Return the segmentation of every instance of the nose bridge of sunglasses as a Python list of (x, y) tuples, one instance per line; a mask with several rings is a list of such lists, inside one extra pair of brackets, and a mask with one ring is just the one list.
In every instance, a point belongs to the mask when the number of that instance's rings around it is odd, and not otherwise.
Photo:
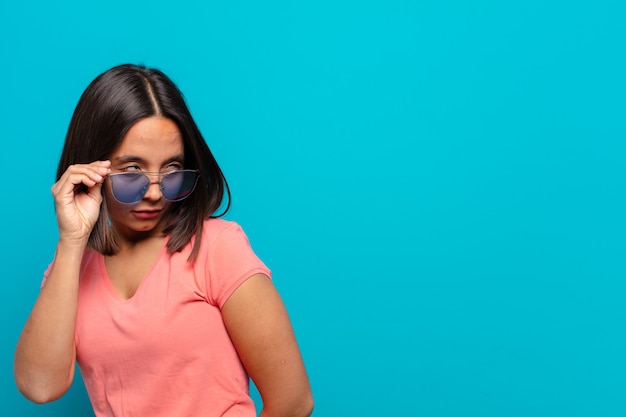
[(161, 188), (162, 184), (162, 181), (163, 177), (168, 173), (157, 172), (142, 172), (143, 175), (147, 178), (149, 182), (146, 184), (145, 189), (149, 188), (149, 187), (154, 184), (158, 184)]
[(156, 172), (147, 172), (145, 171), (141, 173), (146, 176), (150, 181), (152, 183), (160, 181), (161, 178), (163, 177), (164, 173)]

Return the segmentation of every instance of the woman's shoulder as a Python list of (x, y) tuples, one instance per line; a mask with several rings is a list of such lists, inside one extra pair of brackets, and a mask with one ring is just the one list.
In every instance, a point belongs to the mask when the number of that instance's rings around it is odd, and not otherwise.
[(203, 241), (215, 241), (216, 239), (226, 237), (230, 235), (242, 233), (243, 231), (238, 222), (221, 218), (209, 218), (204, 220), (203, 227)]
[(203, 225), (203, 230), (206, 232), (216, 233), (230, 228), (238, 228), (240, 227), (238, 223), (234, 221), (221, 218), (209, 218), (204, 220)]
[(212, 218), (204, 220), (202, 234), (200, 255), (198, 265), (206, 264), (211, 258), (215, 263), (215, 259), (233, 259), (252, 250), (248, 237), (238, 222), (233, 221), (220, 218)]

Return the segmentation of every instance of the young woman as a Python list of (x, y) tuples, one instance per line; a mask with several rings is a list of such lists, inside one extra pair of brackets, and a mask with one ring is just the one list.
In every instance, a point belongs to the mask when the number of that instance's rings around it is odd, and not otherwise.
[(309, 416), (314, 404), (308, 378), (286, 310), (270, 279), (270, 271), (254, 253), (243, 231), (236, 223), (220, 219), (216, 213), (229, 193), (227, 183), (175, 84), (159, 70), (124, 64), (102, 74), (91, 83), (80, 98), (69, 127), (57, 174), (57, 181), (52, 188), (60, 236), (54, 259), (45, 274), (42, 288), (16, 347), (14, 369), (17, 386), (24, 396), (39, 404), (61, 397), (71, 385), (78, 362), (96, 417), (148, 416), (153, 417), (256, 416), (256, 410), (248, 392), (249, 374), (264, 400), (260, 416)]

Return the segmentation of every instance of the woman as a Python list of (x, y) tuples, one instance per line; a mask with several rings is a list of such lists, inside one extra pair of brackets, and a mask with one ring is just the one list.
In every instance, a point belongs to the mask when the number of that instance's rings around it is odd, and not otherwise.
[(225, 197), (230, 197), (226, 180), (195, 123), (177, 86), (159, 70), (124, 64), (101, 74), (91, 83), (80, 98), (69, 127), (53, 190), (59, 233), (55, 257), (44, 276), (42, 288), (16, 347), (14, 368), (16, 383), (23, 395), (35, 403), (45, 403), (60, 398), (70, 386), (78, 363), (96, 416), (255, 416), (256, 412), (248, 391), (249, 374), (264, 400), (260, 416), (309, 416), (313, 405), (309, 382), (285, 307), (270, 280), (270, 270), (255, 256), (242, 229), (235, 223), (218, 218), (229, 208), (216, 215)]

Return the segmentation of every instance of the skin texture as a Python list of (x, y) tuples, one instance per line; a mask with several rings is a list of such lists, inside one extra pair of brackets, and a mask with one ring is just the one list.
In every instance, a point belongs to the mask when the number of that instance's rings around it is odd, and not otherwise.
[[(111, 223), (120, 237), (120, 253), (105, 258), (105, 264), (113, 286), (122, 297), (130, 299), (156, 259), (164, 241), (162, 218), (170, 204), (163, 198), (158, 183), (159, 175), (154, 175), (153, 180), (142, 200), (135, 204), (126, 205), (115, 202), (110, 193), (110, 182), (105, 179), (109, 173), (130, 171), (163, 172), (183, 168), (184, 147), (178, 128), (171, 120), (155, 116), (138, 121), (128, 132), (121, 145), (114, 151), (109, 160), (70, 166), (52, 188), (60, 233), (53, 267), (26, 323), (15, 352), (14, 371), (17, 386), (24, 396), (37, 403), (44, 403), (60, 398), (72, 384), (76, 362), (74, 337), (78, 296), (79, 269), (89, 235), (98, 218), (102, 201), (101, 190), (106, 195)], [(254, 275), (244, 282), (229, 298), (222, 309), (225, 324), (242, 361), (262, 396), (264, 405), (260, 415), (264, 417), (309, 416), (312, 410), (313, 402), (309, 382), (289, 318), (279, 294), (265, 275)], [(79, 183), (88, 187), (87, 193), (75, 193)]]
[(223, 317), (231, 338), (245, 367), (258, 388), (265, 405), (260, 417), (289, 416), (309, 416), (312, 410), (313, 400), (306, 372), (286, 310), (277, 292), (268, 277), (258, 273), (245, 281), (226, 302), (222, 310)]

